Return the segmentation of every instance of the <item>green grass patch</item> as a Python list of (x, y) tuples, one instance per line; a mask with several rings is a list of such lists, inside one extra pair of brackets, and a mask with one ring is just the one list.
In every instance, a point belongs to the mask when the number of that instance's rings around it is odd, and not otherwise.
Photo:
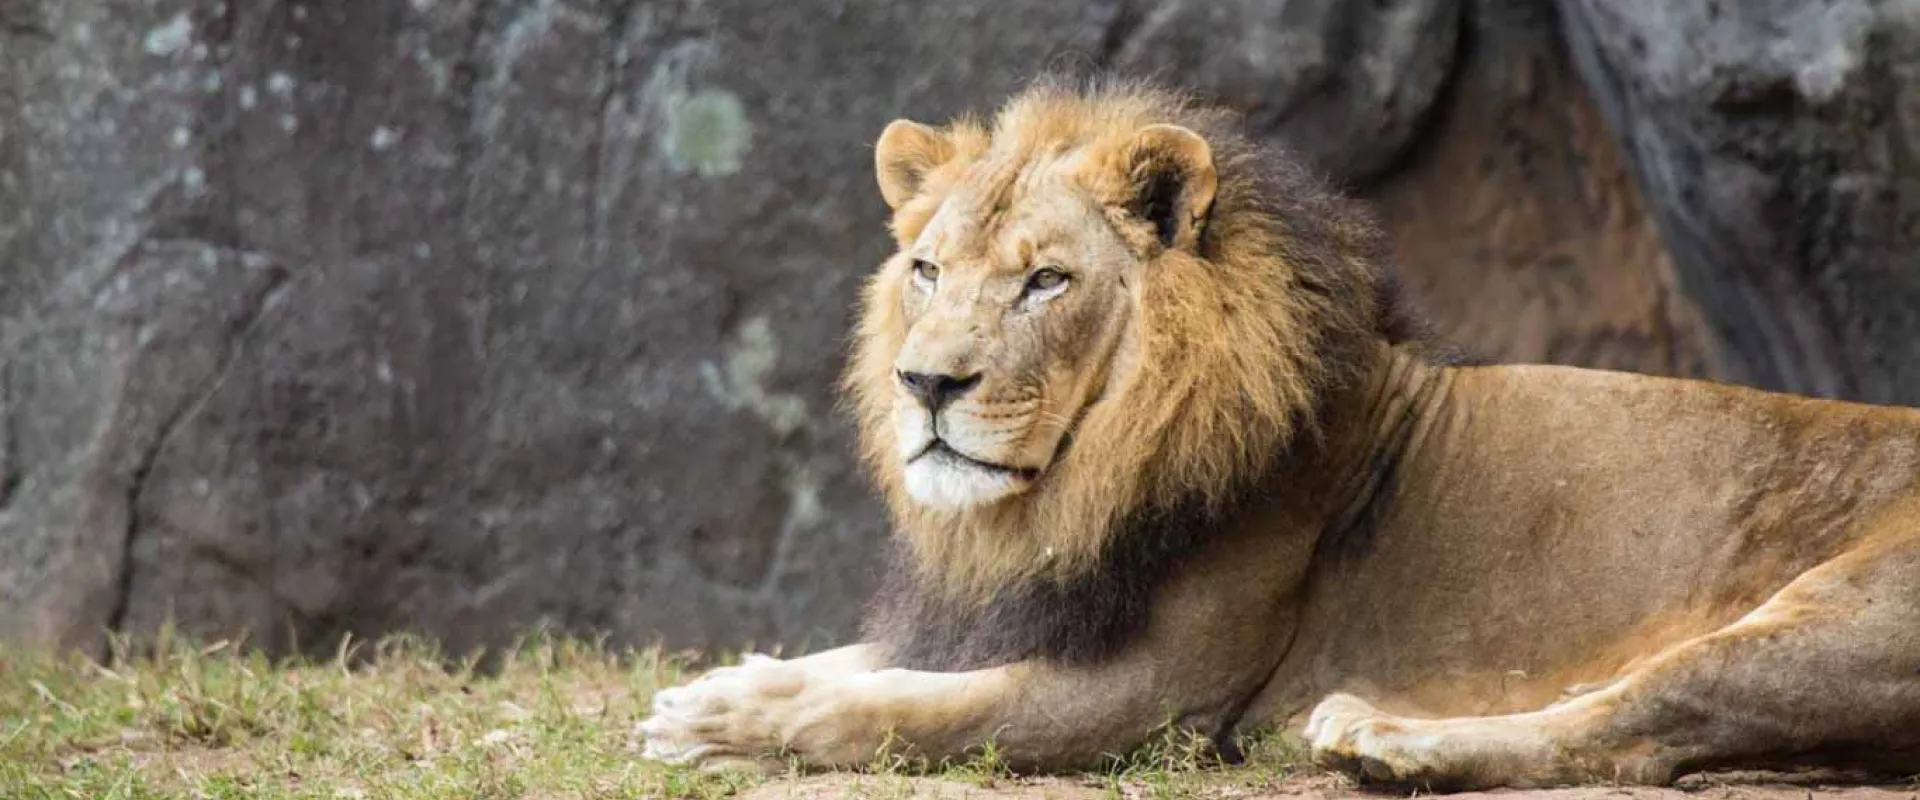
[[(611, 650), (593, 642), (538, 635), (502, 654), (482, 672), (476, 660), (451, 659), (429, 642), (400, 636), (361, 647), (344, 646), (333, 657), (277, 660), (228, 643), (196, 644), (164, 634), (136, 655), (121, 647), (104, 664), (81, 657), (0, 648), (0, 798), (52, 799), (237, 798), (718, 798), (750, 791), (776, 798), (792, 787), (823, 780), (794, 770), (783, 776), (704, 772), (643, 762), (634, 729), (655, 690), (681, 681), (692, 661), (653, 650)], [(843, 796), (928, 796), (926, 786), (962, 786), (986, 795), (1026, 795), (1028, 787), (1063, 786), (1113, 797), (1229, 797), (1276, 785), (1300, 764), (1299, 749), (1276, 737), (1248, 741), (1246, 764), (1219, 767), (1198, 739), (1171, 731), (1150, 747), (1113, 759), (1107, 771), (1036, 782), (1011, 775), (990, 745), (965, 763), (931, 765), (880, 753), (866, 772), (844, 775)]]

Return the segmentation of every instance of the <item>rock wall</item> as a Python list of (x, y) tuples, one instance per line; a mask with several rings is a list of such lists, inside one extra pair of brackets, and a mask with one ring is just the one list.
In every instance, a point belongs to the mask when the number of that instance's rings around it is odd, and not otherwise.
[(634, 643), (823, 646), (851, 632), (883, 530), (833, 394), (858, 280), (887, 250), (868, 147), (886, 121), (990, 107), (1037, 70), (1069, 63), (1158, 75), (1242, 107), (1260, 134), (1283, 141), (1379, 204), (1411, 283), (1449, 334), (1497, 356), (1698, 375), (1868, 399), (1920, 399), (1920, 270), (1915, 270), (1914, 17), (1897, 4), (1542, 0), (1092, 0), (1088, 2), (640, 0), (0, 0), (0, 636), (98, 646), (103, 631), (149, 632), (169, 617), (202, 636), (238, 632), (272, 649), (325, 649), (342, 636), (419, 629), (460, 648), (500, 642), (537, 622)]
[(1730, 379), (1811, 394), (1920, 405), (1920, 2), (1885, 2), (1561, 0), (1566, 42), (1649, 196), (1685, 290), (1706, 311)]

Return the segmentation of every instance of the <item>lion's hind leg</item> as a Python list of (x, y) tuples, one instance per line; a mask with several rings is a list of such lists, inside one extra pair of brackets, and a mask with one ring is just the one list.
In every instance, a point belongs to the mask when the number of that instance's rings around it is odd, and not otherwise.
[(1881, 539), (1806, 572), (1759, 608), (1728, 627), (1670, 647), (1606, 687), (1535, 712), (1492, 717), (1425, 720), (1384, 715), (1357, 698), (1338, 694), (1314, 710), (1306, 731), (1318, 760), (1367, 780), (1445, 790), (1500, 786), (1533, 786), (1594, 781), (1661, 784), (1695, 771), (1815, 764), (1907, 774), (1920, 773), (1920, 535)]

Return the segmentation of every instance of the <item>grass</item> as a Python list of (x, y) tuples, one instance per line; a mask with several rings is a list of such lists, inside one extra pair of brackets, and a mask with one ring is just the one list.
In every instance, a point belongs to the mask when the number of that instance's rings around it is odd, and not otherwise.
[(163, 634), (151, 647), (99, 663), (81, 657), (0, 649), (0, 799), (161, 798), (718, 798), (753, 791), (776, 798), (824, 780), (836, 782), (827, 796), (947, 796), (956, 785), (969, 794), (1055, 794), (1052, 788), (1121, 798), (1233, 796), (1275, 787), (1299, 762), (1299, 749), (1279, 737), (1248, 741), (1248, 762), (1230, 768), (1214, 765), (1202, 740), (1175, 732), (1093, 774), (1038, 783), (1011, 776), (990, 745), (966, 763), (933, 765), (880, 753), (869, 770), (825, 778), (703, 772), (642, 762), (633, 729), (655, 689), (677, 683), (692, 661), (651, 650), (615, 652), (588, 642), (540, 635), (505, 653), (483, 673), (475, 660), (452, 661), (430, 643), (404, 637), (343, 649), (332, 658), (277, 661), (228, 643), (196, 644)]

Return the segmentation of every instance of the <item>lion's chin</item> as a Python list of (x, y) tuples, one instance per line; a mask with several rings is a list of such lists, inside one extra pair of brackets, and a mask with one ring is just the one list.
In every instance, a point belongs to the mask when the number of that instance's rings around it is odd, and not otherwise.
[(907, 494), (918, 503), (933, 509), (955, 511), (985, 506), (1024, 492), (1033, 483), (1033, 477), (1017, 471), (998, 470), (948, 459), (924, 457), (905, 465), (904, 484)]

